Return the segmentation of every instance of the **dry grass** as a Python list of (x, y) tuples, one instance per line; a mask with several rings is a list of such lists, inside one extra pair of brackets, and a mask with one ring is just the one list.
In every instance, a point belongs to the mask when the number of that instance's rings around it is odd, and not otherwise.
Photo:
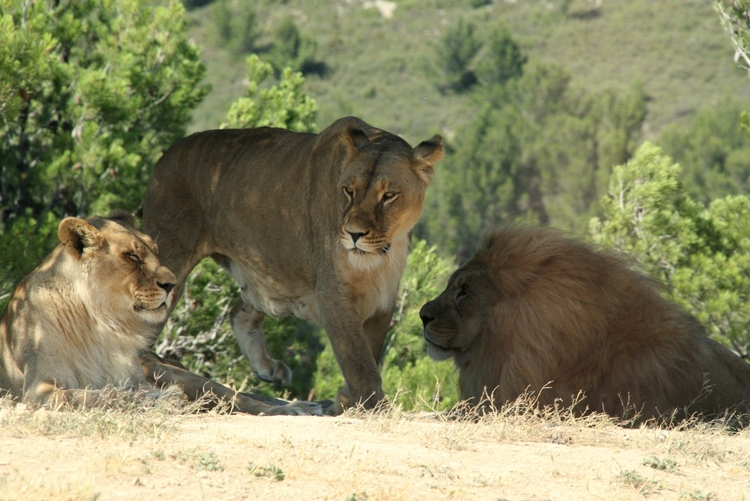
[[(63, 404), (55, 408), (29, 406), (25, 404), (17, 404), (9, 397), (0, 397), (0, 427), (11, 429), (20, 436), (35, 434), (50, 436), (61, 435), (65, 436), (110, 438), (115, 437), (131, 440), (165, 439), (175, 428), (175, 417), (181, 414), (193, 414), (200, 411), (203, 401), (188, 403), (184, 400), (184, 395), (178, 388), (167, 390), (156, 400), (149, 398), (134, 398), (134, 392), (115, 388), (107, 388), (102, 391), (101, 399), (107, 404), (90, 408), (75, 409)], [(228, 405), (218, 405), (215, 413), (227, 413)]]
[(733, 432), (721, 423), (694, 422), (668, 429), (651, 426), (624, 428), (605, 415), (576, 416), (568, 409), (537, 409), (529, 396), (493, 412), (483, 413), (464, 407), (449, 412), (405, 412), (396, 405), (373, 413), (356, 408), (339, 417), (262, 417), (155, 408), (59, 411), (32, 410), (0, 400), (0, 449), (9, 451), (6, 461), (0, 458), (0, 499), (84, 499), (157, 496), (184, 500), (214, 498), (276, 499), (297, 496), (313, 499), (497, 499), (578, 499), (582, 498), (629, 499), (658, 496), (668, 499), (739, 499), (750, 497), (750, 431)]

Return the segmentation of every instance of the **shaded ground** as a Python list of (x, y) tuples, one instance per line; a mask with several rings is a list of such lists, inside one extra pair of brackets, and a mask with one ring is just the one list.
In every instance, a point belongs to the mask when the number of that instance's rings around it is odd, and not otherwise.
[[(29, 412), (21, 420), (16, 409), (0, 409), (0, 499), (175, 499), (183, 501), (198, 499), (336, 499), (340, 500), (387, 499), (608, 499), (750, 499), (750, 432), (731, 435), (713, 430), (668, 431), (651, 429), (625, 430), (602, 421), (566, 422), (533, 419), (499, 418), (478, 423), (448, 421), (411, 414), (329, 418), (229, 416), (216, 414), (163, 416), (157, 419), (136, 415), (80, 415), (75, 418), (45, 411)], [(109, 418), (107, 426), (89, 422)]]

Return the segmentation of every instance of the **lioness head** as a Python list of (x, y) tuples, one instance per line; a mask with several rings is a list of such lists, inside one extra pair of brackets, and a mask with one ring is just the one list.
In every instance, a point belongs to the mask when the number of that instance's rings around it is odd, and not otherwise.
[(58, 234), (66, 252), (80, 268), (87, 284), (89, 298), (99, 311), (111, 315), (113, 321), (137, 320), (149, 324), (158, 324), (165, 321), (173, 298), (172, 290), (177, 282), (174, 274), (160, 262), (156, 245), (150, 237), (136, 230), (132, 216), (123, 211), (111, 213), (110, 218), (92, 217), (86, 220), (73, 217), (66, 218), (60, 223)]
[(486, 267), (480, 260), (471, 259), (452, 275), (445, 290), (440, 296), (424, 305), (419, 312), (424, 326), (423, 336), (427, 342), (427, 354), (435, 360), (444, 360), (461, 354), (469, 349), (485, 327), (489, 310), (498, 300), (499, 292), (489, 275)]
[(339, 190), (343, 214), (340, 232), (340, 241), (344, 248), (354, 256), (359, 256), (365, 259), (386, 255), (396, 239), (407, 236), (421, 215), (426, 190), (432, 179), (434, 164), (443, 157), (443, 140), (438, 134), (413, 149), (399, 137), (378, 129), (361, 126), (363, 122), (353, 120), (342, 135), (348, 150), (348, 162), (339, 179)]

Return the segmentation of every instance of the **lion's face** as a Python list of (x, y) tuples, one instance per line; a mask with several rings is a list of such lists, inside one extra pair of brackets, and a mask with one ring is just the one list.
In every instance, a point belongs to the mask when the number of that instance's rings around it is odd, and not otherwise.
[(344, 216), (341, 232), (341, 242), (347, 250), (355, 253), (376, 255), (387, 253), (395, 237), (408, 233), (420, 216), (427, 184), (411, 169), (407, 159), (392, 153), (385, 153), (379, 158), (373, 158), (374, 154), (366, 155), (348, 168), (341, 180), (341, 193)]
[(392, 144), (390, 148), (385, 149), (376, 144), (372, 145), (367, 138), (360, 138), (360, 149), (344, 170), (339, 181), (339, 190), (343, 212), (340, 234), (341, 245), (354, 256), (364, 259), (387, 255), (395, 241), (400, 238), (405, 239), (421, 215), (426, 189), (431, 182), (432, 166), (442, 154), (442, 140), (437, 136), (431, 140), (422, 143), (412, 152), (408, 145)]
[(458, 355), (469, 348), (474, 342), (486, 323), (492, 306), (498, 302), (499, 292), (488, 274), (485, 266), (475, 260), (470, 260), (452, 275), (445, 290), (440, 296), (424, 305), (419, 312), (424, 326), (423, 336), (427, 342), (427, 353), (435, 360), (444, 360)]
[(129, 226), (109, 219), (94, 217), (86, 221), (78, 218), (67, 218), (61, 222), (59, 233), (61, 241), (66, 245), (66, 251), (77, 259), (85, 273), (91, 300), (95, 302), (102, 311), (107, 312), (120, 321), (138, 321), (151, 325), (158, 324), (166, 320), (173, 297), (172, 291), (176, 282), (176, 276), (159, 261), (157, 246), (151, 238)]

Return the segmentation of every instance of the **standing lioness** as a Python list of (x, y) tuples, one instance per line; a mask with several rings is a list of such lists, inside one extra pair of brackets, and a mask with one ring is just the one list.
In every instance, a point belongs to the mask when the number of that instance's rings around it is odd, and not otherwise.
[(232, 313), (232, 326), (241, 348), (260, 379), (286, 385), (291, 379), (291, 369), (271, 357), (264, 336), (262, 324), (264, 314), (275, 316), (294, 315), (325, 327), (346, 382), (334, 411), (359, 402), (370, 408), (383, 398), (378, 363), (408, 252), (411, 231), (421, 214), (425, 192), (433, 173), (433, 166), (442, 156), (442, 139), (438, 135), (412, 149), (403, 139), (353, 118), (340, 119), (317, 135), (270, 128), (207, 131), (189, 136), (170, 148), (157, 163), (144, 202), (144, 227), (159, 243), (165, 264), (176, 273), (179, 294), (188, 274), (203, 257), (211, 256), (231, 273), (241, 287), (241, 300)]

